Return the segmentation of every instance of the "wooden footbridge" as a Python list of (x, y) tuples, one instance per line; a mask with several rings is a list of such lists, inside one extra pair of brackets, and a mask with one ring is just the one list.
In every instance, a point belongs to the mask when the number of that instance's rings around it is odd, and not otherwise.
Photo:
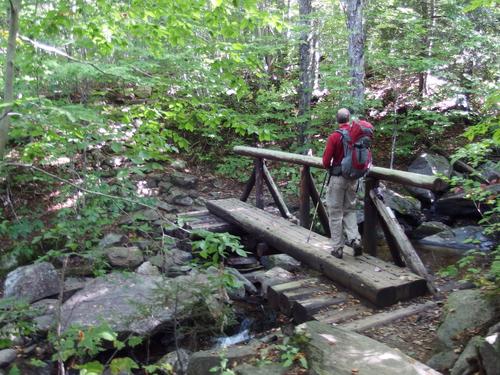
[[(363, 238), (364, 255), (354, 258), (348, 250), (343, 259), (338, 259), (330, 255), (331, 246), (328, 237), (313, 233), (309, 236), (311, 201), (317, 208), (319, 218), (325, 233), (329, 236), (328, 219), (310, 172), (311, 167), (322, 168), (322, 163), (320, 158), (257, 148), (239, 146), (234, 148), (235, 153), (255, 158), (255, 167), (240, 200), (234, 198), (209, 201), (206, 206), (212, 214), (223, 220), (227, 225), (216, 223), (218, 229), (232, 225), (259, 238), (277, 250), (289, 255), (320, 272), (333, 281), (366, 300), (380, 307), (387, 306), (435, 291), (432, 280), (391, 211), (376, 194), (376, 189), (379, 179), (438, 191), (444, 189), (446, 185), (438, 178), (400, 171), (374, 167), (370, 170), (365, 181), (364, 212), (365, 216)], [(293, 218), (266, 165), (266, 159), (301, 165), (299, 225), (293, 222)], [(377, 257), (375, 229), (378, 222), (382, 226), (394, 260), (394, 264), (383, 261)], [(263, 185), (266, 184), (279, 210), (282, 217), (263, 211)], [(245, 203), (255, 188), (256, 206)], [(285, 285), (283, 290), (276, 292), (282, 296), (289, 289), (298, 289), (298, 285)], [(330, 304), (335, 304), (335, 299), (331, 299)]]

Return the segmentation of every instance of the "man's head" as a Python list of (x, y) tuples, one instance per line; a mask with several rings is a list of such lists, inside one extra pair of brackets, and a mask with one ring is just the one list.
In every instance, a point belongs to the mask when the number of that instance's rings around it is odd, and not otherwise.
[(348, 123), (350, 118), (350, 114), (349, 110), (345, 108), (340, 108), (342, 109), (338, 110), (336, 118), (339, 124)]

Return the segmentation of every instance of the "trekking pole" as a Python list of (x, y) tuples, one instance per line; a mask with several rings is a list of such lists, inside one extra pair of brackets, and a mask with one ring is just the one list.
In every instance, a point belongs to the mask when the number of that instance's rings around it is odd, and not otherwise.
[(317, 213), (319, 205), (321, 201), (322, 194), (327, 181), (327, 176), (329, 175), (329, 171), (327, 170), (325, 174), (324, 178), (320, 192), (317, 204), (316, 204), (314, 212), (307, 239), (306, 243), (307, 242), (308, 244), (311, 236), (312, 230)]

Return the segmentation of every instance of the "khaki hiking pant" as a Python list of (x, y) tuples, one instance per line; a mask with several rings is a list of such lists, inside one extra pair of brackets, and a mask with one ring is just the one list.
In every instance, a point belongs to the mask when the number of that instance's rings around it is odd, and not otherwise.
[(356, 199), (356, 192), (358, 180), (348, 180), (341, 176), (332, 176), (327, 189), (327, 207), (329, 218), (329, 224), (331, 235), (332, 248), (335, 249), (344, 246), (344, 231), (348, 242), (355, 240), (360, 239), (360, 235), (358, 229), (355, 207)]

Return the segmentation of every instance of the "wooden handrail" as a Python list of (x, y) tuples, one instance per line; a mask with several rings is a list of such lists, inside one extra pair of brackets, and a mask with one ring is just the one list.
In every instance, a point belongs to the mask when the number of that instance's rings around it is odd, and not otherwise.
[[(423, 188), (438, 192), (446, 190), (448, 186), (445, 181), (438, 177), (419, 174), (410, 172), (391, 169), (373, 166), (370, 170), (367, 175), (376, 179), (389, 181), (405, 185)], [(323, 169), (322, 159), (318, 157), (309, 156), (267, 149), (243, 146), (235, 146), (232, 151), (240, 155), (279, 161), (313, 167), (319, 168)]]

